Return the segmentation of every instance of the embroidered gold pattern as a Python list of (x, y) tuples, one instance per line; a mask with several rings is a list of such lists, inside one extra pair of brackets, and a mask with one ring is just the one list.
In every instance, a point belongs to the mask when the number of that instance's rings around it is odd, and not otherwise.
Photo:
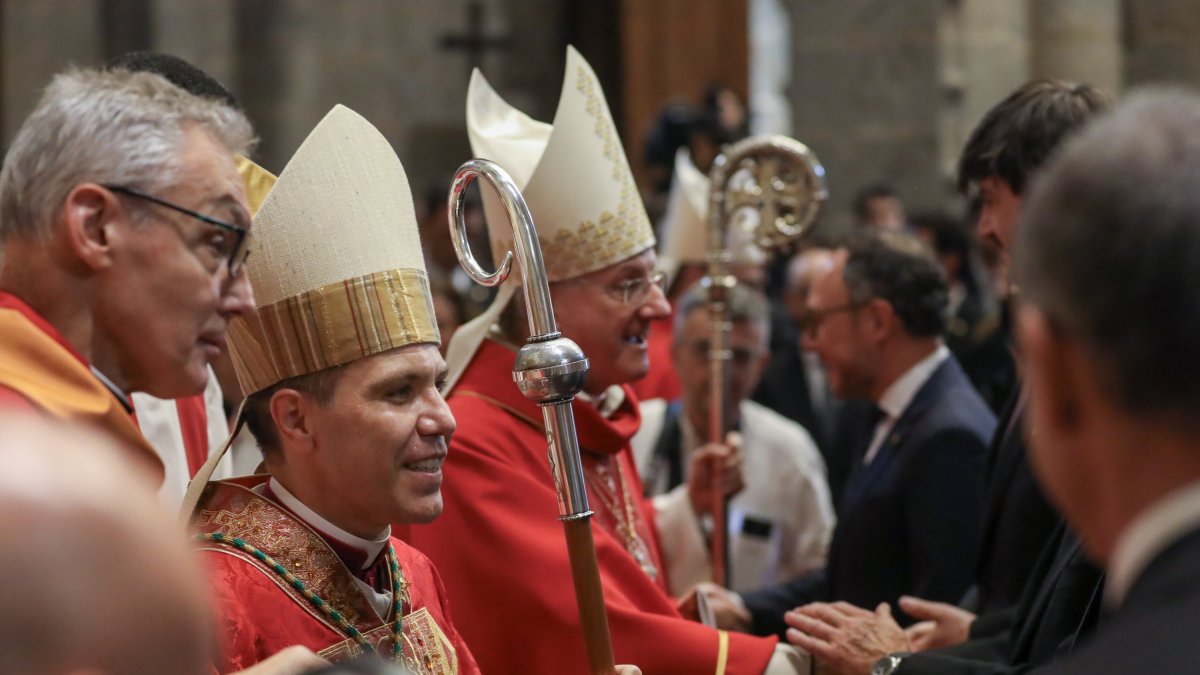
[(598, 513), (598, 524), (612, 532), (650, 579), (657, 580), (659, 571), (641, 530), (645, 527), (639, 511), (634, 505), (621, 463), (616, 456), (595, 457), (593, 462), (585, 463), (585, 472), (590, 494), (598, 498), (604, 509)]
[(593, 132), (602, 141), (604, 157), (611, 163), (611, 177), (620, 187), (619, 199), (615, 213), (605, 209), (598, 216), (598, 222), (586, 220), (574, 227), (561, 227), (552, 236), (542, 241), (547, 274), (551, 280), (569, 279), (620, 262), (654, 246), (655, 242), (653, 231), (608, 110), (597, 90), (596, 81), (581, 67), (577, 70), (576, 87), (586, 98), (586, 111), (594, 120)]
[(260, 307), (252, 315), (234, 318), (229, 327), (231, 356), (244, 390), (248, 393), (259, 391), (284, 379), (315, 372), (398, 347), (421, 343), (440, 342), (426, 273), (421, 270), (404, 268), (383, 271), (343, 280)]
[[(454, 647), (427, 609), (423, 607), (405, 618), (403, 664), (416, 675), (456, 675), (458, 671), (457, 655)], [(359, 656), (357, 645), (351, 640), (344, 640), (320, 651), (319, 655), (333, 663)], [(391, 653), (392, 639), (388, 626), (382, 625), (364, 634), (365, 638), (381, 653)]]

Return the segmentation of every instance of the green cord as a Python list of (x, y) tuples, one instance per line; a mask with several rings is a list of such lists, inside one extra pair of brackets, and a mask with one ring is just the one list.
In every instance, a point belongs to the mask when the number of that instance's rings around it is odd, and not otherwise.
[[(251, 555), (262, 562), (305, 597), (312, 604), (338, 625), (347, 636), (356, 641), (366, 654), (375, 654), (376, 650), (365, 638), (362, 633), (324, 600), (307, 588), (305, 584), (284, 567), (264, 552), (239, 538), (231, 538), (219, 532), (209, 534), (199, 534), (198, 539), (231, 546)], [(389, 542), (387, 557), (392, 579), (395, 620), (392, 624), (393, 638), (393, 656), (398, 660), (402, 653), (403, 617), (403, 605), (405, 598), (407, 585), (393, 548)]]

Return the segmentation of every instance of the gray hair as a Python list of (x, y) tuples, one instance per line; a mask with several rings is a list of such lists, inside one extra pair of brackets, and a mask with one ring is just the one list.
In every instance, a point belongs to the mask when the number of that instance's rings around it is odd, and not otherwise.
[(945, 329), (948, 292), (944, 271), (927, 246), (912, 235), (896, 232), (872, 230), (852, 238), (846, 247), (848, 254), (843, 274), (850, 301), (858, 305), (879, 297), (888, 302), (908, 333), (915, 337), (929, 337), (940, 335)]
[(1014, 275), (1025, 301), (1041, 309), (1057, 329), (1083, 342), (1093, 359), (1104, 395), (1128, 411), (1193, 419), (1200, 402), (1200, 360), (1193, 358), (1200, 329), (1200, 99), (1195, 94), (1169, 90), (1151, 90), (1136, 94), (1084, 130), (1034, 181), (1023, 212), (1014, 249)]
[[(764, 331), (764, 340), (769, 342), (771, 330), (770, 306), (764, 295), (756, 289), (738, 283), (731, 290), (728, 303), (731, 322), (735, 324), (752, 323), (760, 325)], [(677, 342), (681, 339), (683, 332), (682, 328), (688, 317), (693, 311), (705, 311), (707, 294), (702, 285), (696, 284), (679, 301), (674, 322), (674, 335)]]
[(118, 184), (156, 193), (178, 183), (181, 168), (177, 160), (187, 126), (194, 125), (204, 129), (231, 152), (245, 154), (254, 143), (253, 129), (243, 113), (223, 103), (189, 94), (157, 74), (118, 70), (73, 70), (54, 76), (34, 111), (24, 122), (10, 148), (0, 172), (0, 240), (15, 236), (38, 240), (47, 236), (68, 193), (80, 183)]

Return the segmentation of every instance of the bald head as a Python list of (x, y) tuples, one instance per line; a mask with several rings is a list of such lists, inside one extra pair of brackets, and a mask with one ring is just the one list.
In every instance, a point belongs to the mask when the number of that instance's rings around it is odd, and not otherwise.
[(104, 439), (87, 432), (50, 423), (39, 418), (0, 416), (0, 520), (0, 577), (5, 600), (0, 608), (0, 675), (80, 673), (114, 675), (157, 673), (209, 673), (214, 644), (209, 607), (201, 589), (201, 575), (190, 556), (182, 533), (155, 498), (151, 479)]
[(802, 322), (805, 314), (808, 292), (816, 278), (831, 270), (834, 265), (833, 251), (825, 248), (810, 248), (797, 253), (789, 262), (787, 269), (784, 301), (789, 312), (797, 323)]

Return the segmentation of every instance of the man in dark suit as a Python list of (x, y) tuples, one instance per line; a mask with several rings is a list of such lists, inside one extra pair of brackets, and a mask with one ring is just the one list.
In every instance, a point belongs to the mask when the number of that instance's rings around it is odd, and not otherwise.
[[(1058, 652), (1047, 645), (1071, 646), (1095, 621), (1092, 600), (1103, 580), (1099, 570), (1081, 554), (1072, 534), (1064, 531), (1058, 513), (1048, 504), (1029, 467), (1022, 434), (1025, 400), (1019, 390), (1010, 397), (988, 455), (982, 555), (975, 588), (962, 603), (970, 612), (947, 604), (901, 598), (900, 607), (925, 620), (903, 635), (890, 617), (875, 617), (854, 608), (806, 607), (788, 621), (809, 635), (796, 634), (798, 643), (815, 653), (826, 668), (840, 673), (865, 675), (884, 654), (966, 644), (893, 661), (890, 672), (900, 674), (1020, 672), (1049, 659)], [(978, 197), (980, 236), (1001, 250), (1005, 266), (1016, 229), (1021, 197), (1031, 175), (1041, 167), (1054, 149), (1106, 106), (1108, 97), (1090, 86), (1054, 81), (1035, 81), (1022, 86), (991, 109), (972, 133), (959, 161), (959, 188)], [(870, 640), (848, 638), (870, 634)]]
[(753, 400), (800, 424), (813, 438), (825, 462), (828, 482), (835, 506), (840, 503), (841, 492), (851, 471), (855, 450), (861, 451), (861, 431), (869, 414), (870, 403), (863, 401), (840, 401), (830, 391), (825, 373), (817, 355), (803, 348), (799, 328), (806, 321), (808, 293), (816, 277), (828, 271), (832, 265), (832, 249), (813, 246), (798, 253), (789, 262), (781, 301), (772, 307), (771, 360), (752, 396)]
[(832, 391), (841, 398), (865, 398), (875, 403), (876, 414), (842, 498), (840, 521), (835, 529), (827, 567), (804, 577), (742, 596), (754, 633), (783, 633), (783, 613), (798, 605), (821, 600), (841, 600), (873, 606), (911, 592), (947, 601), (961, 596), (973, 578), (978, 551), (984, 453), (996, 421), (942, 342), (946, 289), (944, 275), (931, 255), (912, 236), (871, 231), (835, 253), (834, 266), (814, 283), (804, 340), (824, 362)]
[(1080, 537), (1084, 548), (1107, 567), (1104, 601), (1109, 612), (1094, 636), (1068, 659), (1046, 669), (1046, 673), (1195, 673), (1200, 656), (1194, 628), (1200, 617), (1200, 440), (1195, 414), (1200, 404), (1200, 360), (1189, 357), (1200, 329), (1195, 251), (1200, 250), (1200, 99), (1189, 93), (1157, 91), (1135, 95), (1089, 128), (1053, 160), (1030, 194), (1015, 255), (1017, 280), (1025, 302), (1016, 320), (1030, 397), (1031, 460), (1047, 492)]

